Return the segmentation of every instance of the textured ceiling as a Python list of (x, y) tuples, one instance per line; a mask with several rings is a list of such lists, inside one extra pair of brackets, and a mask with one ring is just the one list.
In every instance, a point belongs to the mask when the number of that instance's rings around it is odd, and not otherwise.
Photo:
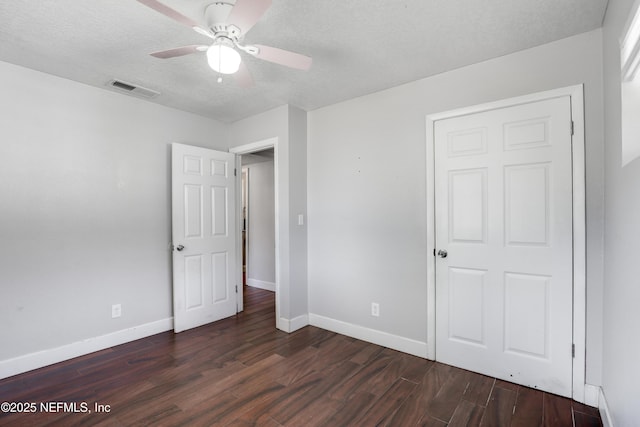
[[(192, 44), (206, 44), (209, 39), (133, 0), (0, 0), (0, 60), (20, 65), (103, 88), (112, 79), (118, 79), (160, 92), (152, 101), (227, 122), (231, 122), (287, 103), (308, 111), (345, 100), (601, 27), (608, 0), (277, 0), (245, 38), (245, 42), (279, 47), (314, 57), (313, 67), (307, 72), (294, 70), (243, 55), (255, 82), (252, 88), (239, 88), (230, 78), (217, 84), (217, 76), (207, 65), (204, 53), (163, 60), (148, 56), (151, 52)], [(197, 21), (201, 21), (205, 7), (214, 0), (163, 0), (166, 4)]]

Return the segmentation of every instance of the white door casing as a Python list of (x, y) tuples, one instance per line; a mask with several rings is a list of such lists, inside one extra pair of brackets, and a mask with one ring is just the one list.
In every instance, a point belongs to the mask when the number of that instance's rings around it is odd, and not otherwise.
[(436, 258), (436, 360), (510, 381), (567, 396), (572, 393), (572, 225), (571, 112), (570, 98), (566, 96), (437, 121), (434, 125), (435, 151), (435, 193), (436, 251), (446, 250), (449, 256)]
[(172, 220), (174, 328), (178, 332), (212, 322), (236, 314), (237, 310), (236, 281), (236, 245), (235, 160), (234, 154), (181, 144), (173, 143), (172, 148)]

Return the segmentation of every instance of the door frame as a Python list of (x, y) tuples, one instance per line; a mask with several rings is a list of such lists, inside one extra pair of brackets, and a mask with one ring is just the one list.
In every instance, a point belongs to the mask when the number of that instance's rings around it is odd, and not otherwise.
[[(244, 237), (242, 237), (241, 235), (241, 244), (243, 238), (244, 238), (244, 255), (241, 251), (241, 257), (243, 264), (243, 275), (240, 283), (244, 286), (246, 281), (249, 276), (248, 271), (249, 263), (248, 265), (249, 242), (249, 170), (247, 167), (240, 164), (241, 199), (241, 207), (242, 211), (240, 217), (244, 224), (243, 225)], [(242, 303), (238, 306), (242, 311)], [(243, 203), (243, 197), (247, 198)], [(244, 205), (245, 201), (247, 205)]]
[[(229, 149), (229, 152), (236, 154), (236, 170), (240, 171), (236, 175), (236, 182), (237, 188), (241, 188), (242, 165), (240, 161), (243, 154), (249, 154), (267, 149), (273, 148), (274, 152), (274, 194), (275, 216), (275, 304), (276, 328), (283, 330), (284, 325), (281, 325), (280, 306), (280, 276), (281, 254), (282, 246), (280, 242), (279, 223), (279, 185), (278, 138), (274, 137), (263, 140), (235, 147)], [(237, 270), (237, 283), (242, 284), (242, 271), (241, 234), (239, 232), (237, 256), (240, 266)], [(236, 213), (238, 224), (241, 224), (242, 218), (242, 192), (236, 191)], [(244, 302), (242, 292), (238, 292), (238, 312), (243, 311)]]
[(427, 209), (426, 213), (427, 225), (427, 307), (428, 318), (427, 333), (427, 358), (435, 360), (436, 316), (435, 255), (435, 214), (435, 143), (434, 126), (436, 121), (544, 100), (566, 96), (570, 96), (571, 114), (573, 124), (572, 147), (573, 223), (573, 343), (575, 347), (575, 354), (573, 360), (572, 376), (573, 400), (585, 403), (586, 305), (586, 211), (584, 109), (583, 84), (571, 86), (457, 109), (434, 114), (426, 115), (426, 193)]

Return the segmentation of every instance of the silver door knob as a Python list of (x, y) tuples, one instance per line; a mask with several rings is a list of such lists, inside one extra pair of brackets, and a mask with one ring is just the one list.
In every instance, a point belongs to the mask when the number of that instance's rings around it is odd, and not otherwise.
[(446, 250), (439, 250), (437, 253), (438, 256), (442, 258), (446, 258), (448, 254)]
[(183, 245), (179, 245), (176, 247), (177, 251), (181, 251), (185, 248), (184, 247)]

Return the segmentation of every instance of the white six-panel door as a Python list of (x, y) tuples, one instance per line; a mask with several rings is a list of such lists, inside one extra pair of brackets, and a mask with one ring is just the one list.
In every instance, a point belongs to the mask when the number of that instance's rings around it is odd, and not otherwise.
[(571, 117), (570, 97), (557, 98), (436, 121), (434, 125), (435, 151), (435, 200), (436, 250), (443, 251), (436, 259), (436, 360), (524, 385), (571, 397), (572, 377), (572, 209)]
[(237, 311), (236, 299), (235, 268), (236, 244), (234, 174), (235, 154), (174, 143), (172, 147), (172, 221), (173, 259), (174, 331), (178, 332), (234, 315)]

